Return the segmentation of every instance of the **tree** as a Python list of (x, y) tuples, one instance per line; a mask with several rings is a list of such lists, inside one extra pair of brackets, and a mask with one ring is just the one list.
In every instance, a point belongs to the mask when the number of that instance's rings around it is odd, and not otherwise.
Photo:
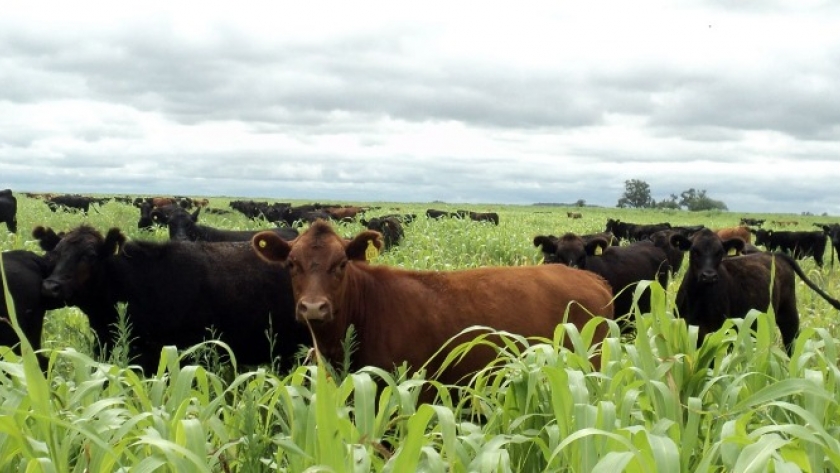
[(635, 179), (625, 181), (625, 191), (622, 197), (618, 200), (617, 207), (622, 208), (628, 207), (635, 208), (649, 208), (655, 206), (655, 202), (652, 198), (649, 184), (644, 181)]
[(680, 196), (681, 198), (678, 205), (685, 207), (690, 211), (717, 210), (727, 210), (727, 206), (721, 201), (710, 198), (705, 189), (697, 190), (691, 188), (682, 192)]
[(681, 208), (678, 202), (678, 197), (674, 194), (670, 194), (670, 196), (668, 199), (664, 199), (656, 203), (656, 208), (661, 209), (667, 209), (680, 210)]

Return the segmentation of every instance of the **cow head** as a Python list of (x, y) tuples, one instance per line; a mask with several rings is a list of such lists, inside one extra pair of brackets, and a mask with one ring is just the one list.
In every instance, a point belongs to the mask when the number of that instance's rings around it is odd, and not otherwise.
[(330, 322), (337, 317), (337, 302), (345, 289), (345, 276), (349, 263), (359, 263), (366, 262), (366, 251), (371, 244), (378, 250), (382, 248), (381, 234), (373, 231), (364, 231), (349, 241), (340, 237), (327, 222), (319, 220), (312, 224), (309, 229), (294, 240), (287, 242), (274, 232), (266, 231), (257, 234), (251, 239), (252, 246), (259, 256), (266, 261), (283, 263), (289, 269), (296, 305), (296, 317), (298, 321), (319, 322)]
[(543, 263), (546, 264), (559, 263), (556, 257), (558, 238), (553, 235), (539, 235), (534, 238), (533, 242), (534, 246), (541, 249), (543, 253)]
[(709, 229), (703, 229), (693, 235), (690, 239), (683, 235), (678, 233), (671, 236), (671, 245), (683, 251), (689, 251), (689, 264), (687, 277), (691, 277), (701, 284), (715, 284), (719, 279), (718, 269), (723, 258), (733, 250), (739, 254), (744, 250), (745, 242), (739, 237), (723, 240), (713, 231)]
[(593, 238), (585, 242), (582, 238), (572, 233), (568, 233), (559, 238), (553, 237), (536, 237), (534, 241), (535, 246), (542, 246), (545, 257), (543, 262), (561, 264), (576, 268), (585, 269), (587, 256), (599, 255), (610, 244), (606, 238)]
[(168, 218), (167, 224), (171, 240), (190, 241), (195, 241), (199, 239), (197, 223), (201, 207), (191, 214), (185, 210), (179, 208), (173, 212)]
[(773, 234), (772, 230), (757, 229), (755, 230), (750, 229), (751, 233), (755, 234), (755, 244), (758, 245), (766, 246), (769, 244)]
[(63, 235), (56, 240), (53, 231), (49, 229), (39, 232), (41, 245), (44, 249), (48, 249), (46, 256), (54, 266), (52, 273), (42, 282), (41, 292), (45, 296), (70, 301), (84, 289), (91, 278), (105, 259), (112, 256), (120, 250), (126, 239), (120, 230), (116, 228), (111, 228), (105, 237), (92, 227), (83, 225)]

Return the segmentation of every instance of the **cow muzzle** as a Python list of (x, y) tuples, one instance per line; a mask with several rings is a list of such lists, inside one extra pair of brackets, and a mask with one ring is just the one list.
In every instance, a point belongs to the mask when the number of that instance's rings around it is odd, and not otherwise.
[(297, 305), (296, 310), (296, 316), (299, 321), (322, 322), (329, 322), (332, 318), (332, 311), (329, 302), (326, 300), (310, 301), (304, 300), (300, 300)]
[(700, 272), (699, 277), (699, 282), (707, 284), (717, 283), (719, 277), (717, 271), (708, 270)]
[(52, 279), (45, 279), (42, 283), (41, 288), (41, 292), (42, 296), (50, 298), (61, 298), (63, 295), (63, 289), (64, 285), (60, 282)]

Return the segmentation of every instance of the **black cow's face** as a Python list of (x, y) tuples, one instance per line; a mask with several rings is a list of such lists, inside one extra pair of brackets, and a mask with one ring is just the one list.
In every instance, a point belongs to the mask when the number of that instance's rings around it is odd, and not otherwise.
[(199, 238), (197, 223), (198, 213), (191, 214), (183, 210), (179, 210), (174, 212), (170, 215), (167, 223), (171, 240), (190, 241), (197, 241)]
[(680, 235), (672, 236), (672, 243), (684, 250), (689, 245), (689, 271), (697, 282), (701, 284), (716, 284), (720, 278), (719, 273), (720, 264), (724, 257), (732, 250), (740, 253), (743, 249), (745, 242), (739, 238), (734, 238), (724, 241), (714, 232), (708, 229), (704, 229), (699, 232), (695, 233), (691, 240), (686, 239)]
[(70, 301), (84, 289), (104, 259), (118, 251), (125, 238), (118, 229), (111, 229), (105, 239), (98, 231), (91, 227), (83, 226), (66, 233), (57, 244), (46, 256), (54, 266), (52, 273), (43, 281), (41, 291), (44, 296)]
[(772, 235), (772, 230), (767, 230), (759, 229), (755, 231), (755, 244), (765, 246), (769, 243), (770, 238)]
[(556, 262), (562, 264), (575, 268), (586, 269), (587, 253), (582, 242), (571, 242), (561, 241), (555, 254)]

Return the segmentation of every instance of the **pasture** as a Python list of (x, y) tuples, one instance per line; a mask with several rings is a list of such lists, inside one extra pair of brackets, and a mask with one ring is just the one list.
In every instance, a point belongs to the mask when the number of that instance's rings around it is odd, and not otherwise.
[[(840, 314), (800, 282), (796, 285), (802, 329), (789, 358), (781, 347), (773, 318), (756, 310), (743, 321), (731, 321), (696, 347), (697, 331), (673, 315), (674, 297), (682, 274), (675, 275), (666, 289), (653, 284), (652, 313), (637, 315), (637, 337), (623, 339), (614, 321), (594, 320), (582, 330), (560, 324), (551, 340), (525, 340), (508, 333), (495, 361), (458, 394), (422, 377), (370, 368), (351, 373), (342, 367), (304, 359), (293, 371), (277, 373), (270, 367), (222, 366), (208, 350), (204, 365), (179, 365), (180, 352), (166, 347), (156, 374), (142, 378), (117, 349), (110, 359), (94, 359), (94, 341), (84, 314), (74, 307), (47, 312), (43, 341), (50, 369), (43, 374), (31, 351), (20, 356), (0, 347), (0, 471), (101, 472), (107, 471), (334, 472), (392, 471), (511, 472), (840, 471)], [(703, 224), (712, 228), (735, 226), (742, 216), (799, 222), (798, 228), (812, 230), (814, 222), (838, 222), (830, 217), (560, 207), (375, 203), (369, 217), (389, 213), (417, 213), (418, 219), (406, 226), (404, 242), (375, 259), (374, 264), (433, 270), (539, 264), (543, 254), (532, 243), (534, 235), (601, 232), (608, 217), (638, 223)], [(132, 239), (167, 240), (167, 230), (138, 231), (138, 208), (111, 201), (85, 215), (50, 211), (43, 202), (18, 195), (18, 234), (0, 228), (0, 250), (21, 249), (42, 252), (29, 233), (38, 224), (65, 231), (86, 222), (102, 231), (118, 226)], [(819, 270), (811, 257), (799, 263), (811, 279), (835, 297), (840, 296), (840, 266), (833, 268), (826, 249), (826, 266)], [(429, 220), (423, 214), (428, 207), (499, 212), (500, 225), (453, 219)], [(214, 215), (203, 212), (199, 222), (221, 228), (246, 230), (270, 227), (235, 213)], [(436, 403), (417, 406), (415, 402), (427, 382), (440, 389)], [(600, 348), (588, 343), (597, 324), (607, 324), (611, 334)], [(349, 237), (364, 229), (358, 222), (336, 224), (339, 233)], [(210, 198), (210, 207), (227, 209), (230, 198)], [(588, 356), (600, 349), (600, 364), (593, 366)], [(581, 212), (582, 218), (567, 218), (567, 211)], [(570, 339), (574, 349), (562, 347)], [(201, 353), (204, 345), (189, 350)]]

